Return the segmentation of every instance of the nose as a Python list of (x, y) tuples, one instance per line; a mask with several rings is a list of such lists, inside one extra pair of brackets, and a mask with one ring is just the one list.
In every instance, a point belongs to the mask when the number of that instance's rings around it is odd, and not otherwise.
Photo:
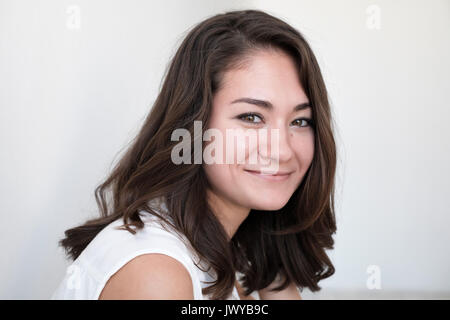
[[(260, 143), (260, 147), (259, 153), (261, 157), (265, 163), (276, 161), (274, 162), (281, 163), (288, 162), (292, 158), (294, 153), (292, 149), (290, 136), (289, 129), (279, 126), (277, 127), (270, 128), (267, 136), (267, 140)], [(267, 148), (263, 147), (266, 142)]]

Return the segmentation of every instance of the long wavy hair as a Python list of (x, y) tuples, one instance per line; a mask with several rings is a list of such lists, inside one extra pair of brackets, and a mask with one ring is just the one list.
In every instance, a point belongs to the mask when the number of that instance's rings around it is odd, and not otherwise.
[[(216, 278), (212, 285), (203, 288), (203, 294), (211, 295), (211, 299), (225, 299), (231, 294), (238, 271), (245, 294), (265, 288), (278, 277), (283, 281), (275, 290), (282, 290), (292, 282), (302, 291), (305, 286), (312, 291), (321, 290), (317, 282), (334, 274), (335, 269), (324, 249), (333, 249), (334, 243), (332, 236), (336, 231), (334, 207), (334, 192), (336, 161), (336, 148), (333, 132), (333, 123), (326, 89), (320, 69), (312, 50), (301, 33), (285, 22), (265, 12), (257, 10), (243, 10), (221, 13), (208, 18), (192, 28), (182, 42), (165, 72), (161, 90), (139, 132), (107, 178), (95, 190), (95, 198), (100, 211), (100, 217), (65, 231), (65, 238), (58, 241), (68, 255), (74, 260), (103, 228), (118, 218), (123, 218), (123, 228), (133, 234), (145, 225), (138, 214), (142, 210), (163, 218), (148, 205), (151, 199), (164, 197), (174, 227), (186, 237), (196, 252), (215, 272)], [(194, 136), (194, 120), (200, 120), (205, 131), (211, 112), (213, 96), (221, 87), (225, 71), (245, 65), (256, 50), (277, 49), (287, 53), (295, 62), (300, 82), (310, 102), (312, 109), (315, 151), (312, 162), (298, 188), (284, 207), (276, 211), (252, 210), (230, 240), (207, 201), (206, 193), (209, 184), (201, 164), (174, 164), (171, 160), (171, 149), (179, 142), (170, 141), (173, 128), (186, 128), (195, 140), (203, 138)], [(111, 201), (107, 201), (108, 191), (112, 194)]]

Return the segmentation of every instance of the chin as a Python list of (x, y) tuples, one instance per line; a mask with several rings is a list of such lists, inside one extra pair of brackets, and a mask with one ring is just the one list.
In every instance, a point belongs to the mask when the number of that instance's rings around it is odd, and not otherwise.
[(252, 208), (256, 210), (271, 211), (276, 211), (281, 209), (287, 204), (288, 200), (284, 201), (273, 201), (273, 199), (270, 200), (272, 201), (261, 202), (260, 200), (258, 204), (252, 207)]

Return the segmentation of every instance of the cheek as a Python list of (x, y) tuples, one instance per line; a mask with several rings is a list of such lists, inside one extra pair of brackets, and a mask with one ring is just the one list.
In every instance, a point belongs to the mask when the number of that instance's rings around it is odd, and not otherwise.
[(228, 165), (224, 164), (214, 164), (206, 165), (206, 163), (203, 167), (208, 180), (211, 185), (215, 190), (219, 190), (223, 191), (223, 189), (227, 189), (227, 186), (233, 184), (233, 175), (230, 174), (230, 169)]
[(217, 164), (205, 164), (204, 163), (203, 168), (208, 179), (209, 180), (212, 182), (217, 179), (218, 176), (222, 175), (222, 173), (221, 166)]
[(314, 145), (314, 133), (307, 136), (299, 137), (295, 145), (297, 146), (295, 149), (296, 158), (298, 159), (300, 170), (303, 173), (308, 169), (313, 159), (315, 150)]

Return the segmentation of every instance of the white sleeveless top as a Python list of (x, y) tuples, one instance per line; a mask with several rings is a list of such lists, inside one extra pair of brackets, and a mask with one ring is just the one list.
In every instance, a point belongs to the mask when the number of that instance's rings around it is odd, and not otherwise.
[[(210, 273), (203, 271), (193, 263), (199, 261), (197, 256), (189, 245), (186, 237), (169, 229), (165, 223), (155, 216), (146, 212), (140, 212), (141, 219), (144, 223), (144, 227), (133, 234), (126, 230), (120, 230), (116, 227), (123, 225), (123, 219), (119, 218), (102, 229), (77, 258), (68, 266), (65, 276), (51, 297), (52, 300), (72, 299), (97, 300), (110, 277), (131, 260), (139, 255), (151, 253), (159, 253), (167, 255), (179, 261), (188, 271), (192, 280), (195, 300), (209, 300), (211, 297), (202, 295), (202, 288), (212, 284), (203, 282), (215, 280)], [(166, 212), (167, 206), (157, 198), (148, 203), (160, 214), (162, 209)], [(235, 286), (228, 300), (239, 300), (240, 298)], [(204, 265), (199, 265), (205, 270)]]

